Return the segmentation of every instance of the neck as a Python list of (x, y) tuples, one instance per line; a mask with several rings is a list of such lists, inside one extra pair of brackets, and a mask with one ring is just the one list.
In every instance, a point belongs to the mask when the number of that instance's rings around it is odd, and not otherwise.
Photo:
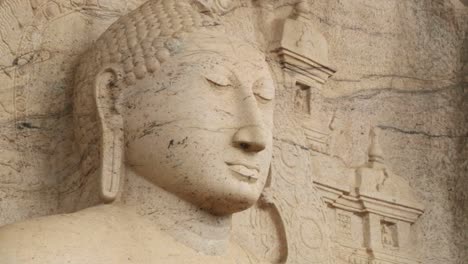
[(123, 192), (122, 201), (126, 208), (133, 210), (138, 214), (154, 223), (161, 231), (165, 232), (181, 243), (195, 250), (203, 253), (207, 255), (225, 255), (228, 250), (230, 238), (231, 223), (232, 219), (231, 215), (225, 216), (217, 216), (209, 213), (169, 192), (166, 191), (133, 172), (131, 168), (126, 168), (126, 182)]

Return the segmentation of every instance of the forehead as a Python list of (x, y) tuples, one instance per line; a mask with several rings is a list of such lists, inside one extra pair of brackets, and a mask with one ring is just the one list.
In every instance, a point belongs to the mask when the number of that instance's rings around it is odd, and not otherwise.
[(183, 50), (180, 56), (184, 58), (188, 58), (195, 57), (204, 60), (209, 60), (215, 62), (219, 61), (228, 62), (233, 65), (245, 68), (247, 70), (263, 70), (267, 69), (267, 65), (264, 53), (260, 51), (257, 47), (243, 40), (225, 35), (217, 35), (204, 33), (206, 34), (197, 34), (188, 37), (184, 44)]

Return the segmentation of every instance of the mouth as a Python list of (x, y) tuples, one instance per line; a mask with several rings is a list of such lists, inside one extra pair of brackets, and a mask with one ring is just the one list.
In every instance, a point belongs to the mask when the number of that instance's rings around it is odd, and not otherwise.
[(259, 177), (259, 169), (256, 167), (248, 165), (243, 164), (233, 163), (226, 162), (230, 170), (234, 172), (234, 174), (239, 180), (251, 183), (254, 183), (258, 181)]

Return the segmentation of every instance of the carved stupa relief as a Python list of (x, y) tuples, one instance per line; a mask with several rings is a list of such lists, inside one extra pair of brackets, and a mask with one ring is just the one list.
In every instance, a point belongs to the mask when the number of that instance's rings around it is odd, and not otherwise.
[(424, 212), (424, 208), (407, 181), (395, 174), (386, 166), (383, 152), (379, 144), (376, 132), (373, 128), (370, 133), (371, 141), (368, 152), (368, 162), (355, 170), (351, 170), (348, 177), (347, 185), (340, 186), (318, 181), (315, 182), (322, 195), (324, 201), (328, 206), (328, 221), (333, 224), (333, 239), (336, 244), (338, 259), (337, 263), (355, 264), (367, 263), (390, 264), (390, 263), (409, 264), (421, 263), (418, 258), (416, 247), (415, 232), (413, 225)]

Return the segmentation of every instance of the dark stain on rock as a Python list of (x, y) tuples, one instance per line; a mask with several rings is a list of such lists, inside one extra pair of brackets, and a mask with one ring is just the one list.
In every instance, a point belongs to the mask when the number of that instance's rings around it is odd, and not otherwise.
[(168, 149), (170, 149), (173, 145), (174, 147), (174, 140), (173, 139), (169, 142)]
[(17, 125), (17, 128), (21, 130), (26, 129), (39, 129), (40, 127), (35, 126), (28, 122), (22, 122)]

